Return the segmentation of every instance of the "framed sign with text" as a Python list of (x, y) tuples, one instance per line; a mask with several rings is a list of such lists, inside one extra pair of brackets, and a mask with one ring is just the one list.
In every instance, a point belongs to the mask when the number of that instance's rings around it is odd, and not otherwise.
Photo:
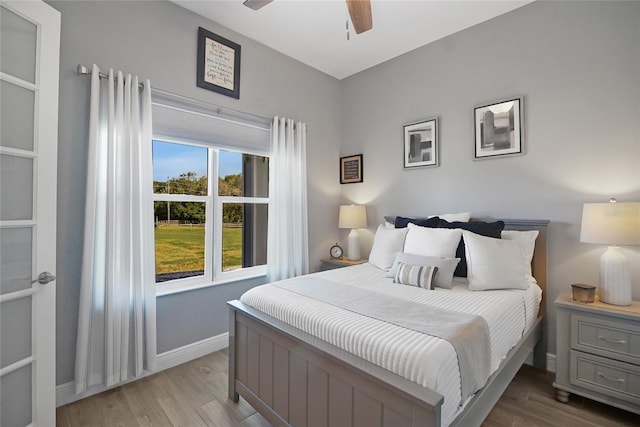
[(227, 39), (200, 27), (198, 31), (197, 78), (197, 86), (206, 89), (237, 99), (239, 99), (240, 85), (240, 66), (241, 46)]
[(340, 183), (343, 184), (355, 183), (359, 183), (363, 182), (363, 158), (362, 154), (339, 158), (340, 160)]

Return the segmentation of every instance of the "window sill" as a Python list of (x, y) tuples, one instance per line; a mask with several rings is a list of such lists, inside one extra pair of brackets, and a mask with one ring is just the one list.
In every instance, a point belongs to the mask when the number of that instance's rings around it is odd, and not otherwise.
[(208, 281), (201, 277), (195, 278), (189, 278), (170, 281), (156, 284), (156, 297), (158, 297), (196, 290), (199, 289), (238, 282), (245, 280), (258, 278), (266, 276), (266, 266), (258, 266), (235, 271), (221, 273), (219, 279), (212, 281)]

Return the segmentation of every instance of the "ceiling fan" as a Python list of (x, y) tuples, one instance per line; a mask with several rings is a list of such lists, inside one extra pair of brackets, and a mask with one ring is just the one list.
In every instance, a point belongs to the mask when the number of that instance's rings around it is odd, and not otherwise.
[[(372, 17), (370, 0), (346, 0), (348, 10), (356, 35), (372, 29)], [(257, 10), (272, 2), (274, 0), (246, 0), (242, 3), (253, 10)]]

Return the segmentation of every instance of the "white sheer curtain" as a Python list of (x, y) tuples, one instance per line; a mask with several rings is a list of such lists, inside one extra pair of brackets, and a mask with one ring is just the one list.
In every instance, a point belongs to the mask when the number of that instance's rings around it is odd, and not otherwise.
[(151, 88), (148, 79), (140, 91), (137, 78), (110, 70), (108, 79), (100, 80), (98, 67), (94, 65), (92, 70), (86, 203), (85, 210), (84, 245), (80, 297), (75, 373), (76, 394), (94, 385), (100, 384), (111, 386), (131, 377), (139, 376), (144, 370), (154, 370), (156, 353), (155, 298), (155, 277), (153, 223), (151, 137)]
[(289, 119), (274, 117), (272, 125), (272, 146), (270, 163), (268, 236), (267, 269), (269, 282), (305, 274), (309, 272), (308, 249), (307, 190), (306, 167), (306, 124)]

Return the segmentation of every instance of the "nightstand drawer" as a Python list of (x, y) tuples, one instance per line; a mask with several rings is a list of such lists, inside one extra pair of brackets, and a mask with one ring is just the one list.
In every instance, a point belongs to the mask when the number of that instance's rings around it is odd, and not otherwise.
[(571, 321), (571, 345), (572, 349), (583, 351), (635, 364), (640, 365), (640, 325), (636, 323), (627, 323), (615, 320), (605, 319), (595, 316), (586, 316), (571, 314)]
[(574, 385), (585, 388), (636, 404), (640, 401), (640, 367), (633, 365), (608, 359), (593, 355), (571, 350), (571, 363), (570, 382)]

